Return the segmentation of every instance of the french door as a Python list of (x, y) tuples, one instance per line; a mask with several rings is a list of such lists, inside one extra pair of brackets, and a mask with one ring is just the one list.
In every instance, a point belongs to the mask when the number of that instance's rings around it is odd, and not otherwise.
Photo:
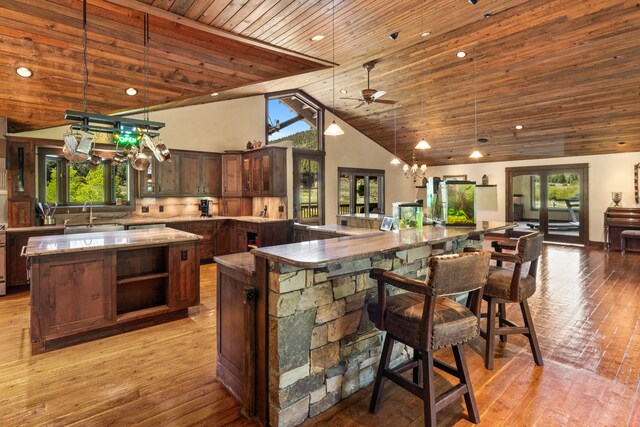
[(324, 189), (323, 164), (324, 158), (323, 153), (302, 153), (294, 149), (293, 156), (293, 195), (294, 199), (293, 204), (295, 222), (313, 225), (319, 225), (324, 224)]
[(567, 165), (556, 165), (510, 168), (506, 168), (506, 221), (514, 222), (519, 225), (509, 233), (515, 237), (539, 230), (545, 232), (545, 241), (588, 245), (588, 164), (571, 164)]

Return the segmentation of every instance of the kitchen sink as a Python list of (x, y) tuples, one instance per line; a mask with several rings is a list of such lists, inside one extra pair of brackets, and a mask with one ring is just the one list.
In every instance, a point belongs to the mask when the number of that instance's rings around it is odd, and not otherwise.
[(66, 226), (64, 230), (64, 234), (70, 234), (87, 233), (100, 232), (119, 231), (125, 229), (125, 225), (115, 224), (97, 224), (93, 225), (80, 225)]

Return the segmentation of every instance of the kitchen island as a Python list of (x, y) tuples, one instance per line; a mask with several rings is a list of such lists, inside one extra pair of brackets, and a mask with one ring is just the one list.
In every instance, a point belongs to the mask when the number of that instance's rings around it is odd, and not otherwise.
[[(373, 381), (381, 350), (383, 334), (369, 321), (366, 309), (367, 303), (376, 297), (376, 283), (368, 277), (371, 268), (382, 268), (407, 277), (425, 276), (429, 256), (462, 251), (467, 246), (479, 248), (485, 233), (513, 228), (514, 224), (494, 222), (480, 222), (474, 227), (425, 226), (421, 229), (408, 229), (392, 232), (378, 232), (321, 240), (301, 242), (252, 250), (254, 266), (250, 273), (253, 286), (247, 286), (248, 280), (237, 284), (238, 291), (244, 292), (245, 298), (236, 297), (238, 307), (227, 307), (223, 309), (242, 312), (244, 306), (255, 307), (245, 319), (245, 330), (255, 330), (255, 336), (245, 336), (245, 348), (254, 348), (255, 360), (234, 360), (237, 373), (236, 382), (245, 381), (235, 394), (243, 396), (246, 413), (254, 413), (266, 424), (277, 426), (297, 425), (322, 412)], [(398, 361), (410, 356), (410, 350), (398, 344), (392, 357)], [(225, 268), (232, 269), (233, 259), (225, 259)], [(246, 270), (247, 260), (243, 257), (242, 264)], [(231, 340), (234, 334), (226, 334)]]
[(199, 235), (167, 228), (166, 229), (136, 230), (34, 237), (29, 239), (25, 250), (31, 278), (31, 341), (36, 344), (32, 350), (47, 349), (150, 325), (186, 316), (189, 308), (199, 304)]

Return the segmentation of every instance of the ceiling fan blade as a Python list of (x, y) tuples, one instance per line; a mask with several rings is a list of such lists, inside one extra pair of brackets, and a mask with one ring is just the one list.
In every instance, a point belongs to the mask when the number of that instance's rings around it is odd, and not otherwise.
[(386, 93), (386, 91), (377, 91), (372, 95), (372, 99), (375, 100), (385, 95)]
[(378, 103), (384, 104), (388, 104), (392, 105), (396, 103), (396, 101), (392, 100), (373, 100), (373, 102)]
[(360, 98), (344, 97), (340, 97), (339, 99), (347, 100), (351, 100), (362, 101), (362, 99)]
[(353, 108), (354, 109), (360, 108), (361, 106), (365, 105), (365, 102), (363, 101), (361, 101), (358, 105)]

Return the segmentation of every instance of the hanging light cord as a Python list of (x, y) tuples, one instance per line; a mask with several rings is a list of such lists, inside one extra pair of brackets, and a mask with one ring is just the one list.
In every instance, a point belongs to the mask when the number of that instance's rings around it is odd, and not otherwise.
[(397, 137), (396, 118), (396, 110), (397, 108), (394, 104), (394, 157), (397, 158)]
[(145, 13), (144, 18), (144, 120), (149, 121), (148, 93), (148, 71), (149, 65), (148, 50), (149, 28), (148, 15), (149, 14)]
[[(421, 107), (421, 118), (423, 130), (423, 138), (426, 138), (426, 126), (424, 114), (424, 100), (425, 96), (423, 92)], [(421, 17), (421, 30), (424, 34), (425, 29), (424, 26), (424, 19), (425, 1), (422, 2)], [(423, 59), (423, 80), (427, 79), (426, 78), (426, 61), (427, 60)], [(423, 83), (426, 88), (426, 82), (423, 81)]]
[(83, 109), (86, 114), (88, 110), (87, 98), (88, 78), (87, 50), (87, 9), (86, 0), (83, 0), (83, 84), (82, 89), (83, 105)]
[(473, 61), (474, 69), (474, 129), (475, 141), (474, 146), (478, 147), (477, 146), (478, 139), (477, 136), (477, 76), (476, 72), (477, 54), (476, 47), (474, 47), (474, 57)]
[(332, 113), (335, 119), (335, 0), (332, 0), (332, 64)]

